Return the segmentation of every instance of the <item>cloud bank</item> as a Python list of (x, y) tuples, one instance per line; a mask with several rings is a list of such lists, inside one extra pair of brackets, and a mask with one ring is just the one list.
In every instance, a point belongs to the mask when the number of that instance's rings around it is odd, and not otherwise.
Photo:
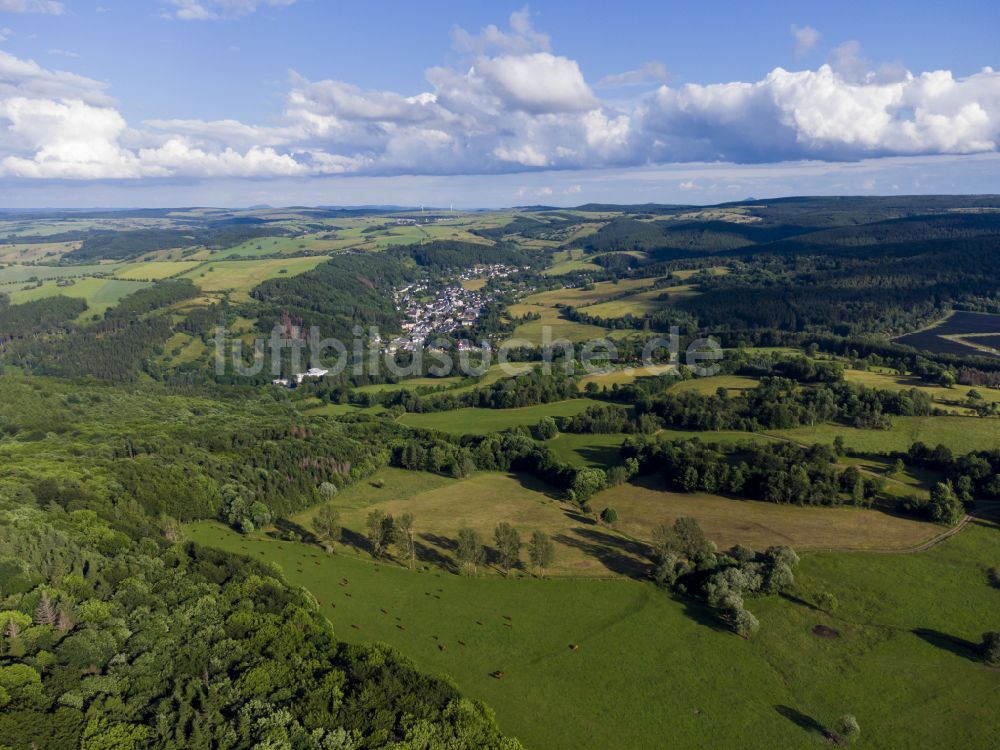
[[(273, 126), (226, 120), (163, 119), (128, 124), (109, 94), (107, 84), (0, 52), (0, 177), (34, 180), (133, 180), (145, 178), (286, 178), (351, 174), (364, 176), (507, 174), (545, 170), (608, 169), (693, 162), (755, 164), (803, 160), (838, 162), (893, 156), (952, 155), (997, 152), (1000, 139), (1000, 75), (989, 68), (961, 78), (946, 70), (913, 73), (898, 66), (869, 70), (855, 43), (836, 47), (829, 62), (813, 70), (790, 71), (777, 67), (760, 81), (670, 86), (665, 65), (651, 61), (639, 69), (605, 77), (592, 87), (577, 61), (554, 52), (549, 36), (533, 28), (526, 10), (513, 14), (506, 30), (491, 25), (475, 33), (454, 28), (451, 41), (460, 63), (425, 70), (427, 87), (415, 93), (362, 89), (343, 79), (310, 80), (291, 73), (281, 116)], [(175, 17), (200, 20), (248, 14), (265, 5), (287, 5), (294, 0), (172, 0)], [(595, 89), (643, 85), (646, 91), (626, 106), (603, 101)], [(793, 28), (796, 43), (804, 49), (816, 45), (818, 31)], [(0, 0), (0, 7), (48, 7), (56, 4)]]

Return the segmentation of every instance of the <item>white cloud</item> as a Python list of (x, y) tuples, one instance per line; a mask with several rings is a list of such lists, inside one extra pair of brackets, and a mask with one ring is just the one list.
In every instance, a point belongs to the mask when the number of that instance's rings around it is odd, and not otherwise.
[(592, 110), (599, 105), (576, 62), (564, 57), (557, 57), (545, 52), (522, 55), (504, 55), (493, 58), (481, 58), (472, 72), (485, 80), (492, 91), (500, 97), (511, 108), (537, 113)]
[(0, 0), (0, 12), (27, 13), (54, 15), (62, 15), (65, 11), (64, 3), (53, 0)]
[(516, 54), (523, 54), (540, 51), (547, 52), (551, 50), (549, 35), (536, 31), (532, 26), (529, 10), (525, 8), (512, 14), (509, 18), (510, 30), (505, 32), (492, 24), (480, 30), (479, 34), (474, 35), (460, 27), (455, 27), (451, 34), (453, 46), (457, 51), (478, 56), (497, 53)]
[(297, 0), (166, 0), (173, 10), (165, 15), (180, 20), (216, 20), (222, 18), (232, 18), (252, 14), (262, 7), (278, 7), (292, 5)]
[(75, 59), (81, 57), (78, 53), (71, 51), (58, 48), (48, 48), (48, 54), (58, 56), (64, 57), (71, 58)]
[(637, 69), (627, 71), (622, 73), (605, 76), (598, 81), (597, 86), (603, 88), (608, 88), (630, 86), (652, 83), (663, 83), (669, 80), (670, 76), (669, 71), (663, 63), (652, 61), (643, 64)]
[(111, 99), (105, 92), (108, 84), (68, 72), (47, 70), (31, 60), (23, 60), (0, 50), (0, 99), (15, 96), (26, 96), (42, 98), (55, 98), (78, 99), (93, 104), (107, 105), (111, 103)]
[(797, 57), (804, 56), (816, 47), (821, 37), (820, 32), (808, 25), (802, 27), (792, 24), (790, 28), (790, 32), (795, 42), (794, 48), (794, 52)]
[[(51, 69), (0, 51), (0, 176), (46, 179), (138, 179), (150, 177), (295, 178), (330, 175), (447, 175), (519, 173), (543, 170), (606, 169), (687, 162), (767, 163), (790, 160), (849, 160), (902, 155), (995, 153), (1000, 143), (1000, 75), (991, 69), (958, 79), (946, 70), (915, 75), (898, 65), (869, 70), (856, 44), (841, 45), (830, 63), (815, 70), (789, 71), (778, 67), (760, 81), (660, 87), (627, 106), (600, 101), (576, 61), (549, 51), (549, 38), (533, 29), (526, 11), (513, 14), (509, 30), (489, 27), (476, 34), (454, 32), (460, 62), (426, 70), (426, 85), (416, 92), (363, 89), (344, 80), (311, 80), (291, 74), (283, 112), (266, 126), (234, 120), (160, 119), (128, 124), (102, 81)], [(183, 3), (230, 16), (262, 7), (260, 1)], [(710, 184), (682, 174), (671, 181), (676, 190), (712, 191)], [(667, 73), (652, 62), (639, 70), (646, 81)], [(639, 80), (634, 71), (611, 77), (613, 84)]]

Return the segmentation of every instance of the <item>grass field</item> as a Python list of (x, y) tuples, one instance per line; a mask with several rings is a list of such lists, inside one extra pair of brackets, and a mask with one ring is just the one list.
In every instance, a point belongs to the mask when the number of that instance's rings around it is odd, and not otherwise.
[(605, 337), (606, 330), (596, 326), (570, 321), (562, 318), (558, 309), (552, 307), (522, 303), (510, 306), (507, 310), (512, 317), (519, 317), (529, 313), (536, 313), (540, 315), (540, 319), (528, 321), (517, 326), (511, 337), (513, 339), (525, 339), (535, 345), (541, 345), (545, 343), (554, 343), (562, 338), (574, 342), (581, 342)]
[(915, 376), (906, 376), (867, 371), (850, 370), (845, 370), (845, 379), (849, 382), (860, 384), (868, 387), (899, 391), (914, 388), (929, 394), (938, 403), (950, 405), (965, 403), (970, 390), (975, 390), (979, 392), (985, 402), (1000, 402), (1000, 390), (983, 387), (973, 389), (969, 386), (957, 385), (950, 388), (928, 385)]
[(79, 241), (69, 242), (50, 243), (42, 242), (23, 242), (0, 245), (0, 262), (35, 262), (39, 261), (54, 262), (63, 255), (79, 247), (81, 243)]
[[(424, 565), (458, 569), (453, 557), (459, 530), (465, 526), (476, 529), (491, 548), (493, 531), (499, 521), (506, 521), (516, 526), (525, 544), (535, 530), (548, 533), (556, 544), (556, 559), (547, 574), (558, 576), (613, 576), (629, 570), (636, 572), (643, 563), (633, 554), (622, 553), (619, 549), (632, 543), (607, 530), (599, 530), (592, 520), (557, 500), (551, 487), (529, 476), (499, 473), (480, 473), (461, 480), (449, 480), (420, 473), (408, 477), (389, 474), (384, 469), (359, 492), (346, 491), (330, 502), (339, 511), (345, 528), (344, 541), (337, 549), (343, 553), (369, 557), (368, 547), (363, 541), (367, 516), (375, 508), (394, 516), (410, 511), (415, 517), (418, 562)], [(308, 512), (291, 519), (298, 523), (308, 519)], [(379, 489), (370, 483), (385, 479), (386, 487)], [(483, 571), (500, 573), (492, 562)]]
[(561, 461), (577, 467), (589, 467), (606, 468), (623, 462), (618, 452), (627, 435), (621, 433), (599, 434), (586, 434), (561, 433), (546, 443)]
[(610, 387), (615, 384), (622, 385), (632, 383), (640, 378), (660, 375), (674, 370), (676, 366), (667, 364), (636, 368), (622, 368), (603, 373), (588, 375), (580, 380), (581, 388), (592, 381), (600, 387)]
[(785, 430), (767, 431), (768, 434), (806, 444), (819, 443), (831, 444), (837, 435), (841, 435), (848, 447), (858, 451), (875, 454), (907, 451), (913, 442), (921, 441), (930, 446), (944, 444), (956, 453), (965, 453), (976, 450), (1000, 448), (1000, 420), (974, 417), (939, 416), (935, 417), (892, 417), (892, 429), (886, 431), (858, 429), (853, 427), (831, 424), (821, 424), (814, 427), (802, 427)]
[(692, 391), (704, 395), (715, 395), (718, 388), (725, 388), (732, 393), (756, 388), (760, 385), (760, 381), (754, 378), (735, 375), (715, 375), (717, 376), (698, 377), (676, 383), (670, 390), (674, 392), (688, 392)]
[(0, 266), (0, 285), (24, 283), (32, 279), (45, 280), (67, 278), (76, 278), (96, 274), (103, 274), (112, 275), (119, 266), (115, 265), (48, 266), (47, 266), (14, 264), (7, 266)]
[(102, 315), (104, 311), (116, 304), (125, 296), (151, 284), (145, 282), (98, 278), (77, 278), (72, 286), (60, 287), (53, 281), (48, 281), (39, 287), (28, 289), (6, 290), (12, 303), (16, 304), (59, 295), (84, 299), (89, 306), (80, 319), (88, 318), (93, 315)]
[(588, 306), (581, 311), (601, 318), (613, 318), (622, 317), (629, 314), (638, 317), (660, 310), (672, 300), (688, 297), (698, 294), (695, 288), (689, 285), (679, 286), (648, 290), (617, 299)]
[(601, 270), (600, 266), (585, 259), (584, 253), (582, 249), (571, 249), (554, 252), (552, 255), (552, 266), (542, 272), (545, 275), (555, 276), (575, 271), (590, 270)]
[[(277, 563), (291, 582), (311, 589), (342, 640), (385, 642), (396, 647), (428, 672), (450, 674), (465, 693), (494, 707), (501, 727), (533, 748), (766, 747), (812, 748), (830, 745), (816, 728), (849, 711), (859, 718), (865, 746), (884, 748), (943, 747), (994, 748), (1000, 741), (993, 700), (1000, 675), (971, 659), (967, 645), (1000, 618), (1000, 591), (988, 586), (982, 566), (993, 561), (1000, 531), (980, 524), (922, 554), (806, 553), (796, 575), (802, 593), (831, 591), (841, 604), (834, 616), (779, 597), (748, 601), (763, 627), (751, 642), (722, 631), (702, 606), (672, 598), (648, 584), (629, 580), (601, 581), (471, 578), (436, 572), (413, 572), (344, 555), (327, 558), (316, 547), (241, 536), (214, 523), (190, 525), (190, 539)], [(810, 632), (818, 624), (836, 629), (839, 638), (818, 638)], [(505, 672), (501, 680), (489, 676), (495, 669)]]
[(183, 275), (192, 279), (196, 285), (205, 291), (212, 292), (230, 291), (235, 293), (235, 298), (245, 301), (249, 299), (247, 292), (265, 280), (285, 275), (292, 276), (306, 272), (329, 260), (325, 255), (312, 257), (292, 257), (285, 259), (274, 259), (235, 261), (214, 261), (200, 266)]
[(768, 433), (799, 442), (832, 442), (835, 436), (842, 435), (848, 446), (862, 452), (879, 453), (907, 450), (913, 442), (921, 441), (932, 446), (942, 443), (958, 454), (981, 449), (995, 449), (1000, 446), (1000, 422), (994, 419), (983, 419), (972, 417), (893, 417), (893, 427), (887, 431), (862, 430), (851, 427), (829, 424), (775, 431)]
[(200, 261), (152, 261), (127, 264), (117, 269), (115, 276), (122, 279), (158, 280), (180, 275), (200, 265)]
[(649, 538), (651, 529), (660, 523), (671, 523), (679, 517), (687, 516), (696, 518), (709, 538), (723, 550), (738, 543), (759, 549), (775, 544), (787, 544), (797, 549), (906, 549), (917, 545), (941, 533), (944, 528), (925, 522), (891, 515), (878, 511), (853, 508), (803, 507), (735, 499), (701, 493), (683, 493), (671, 492), (654, 480), (645, 478), (636, 483), (627, 484), (604, 491), (590, 501), (594, 508), (612, 507), (619, 513), (619, 529), (634, 537)]
[(521, 425), (528, 426), (536, 424), (543, 416), (572, 416), (600, 402), (584, 398), (564, 401), (519, 408), (507, 409), (467, 408), (448, 411), (404, 414), (399, 418), (400, 422), (412, 427), (437, 430), (454, 434), (467, 434), (482, 435)]

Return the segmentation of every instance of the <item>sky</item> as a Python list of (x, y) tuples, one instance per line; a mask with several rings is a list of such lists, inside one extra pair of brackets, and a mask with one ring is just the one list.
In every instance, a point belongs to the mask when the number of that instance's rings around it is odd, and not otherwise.
[(0, 0), (0, 207), (77, 207), (424, 204), (469, 208), (597, 202), (707, 203), (788, 195), (1000, 192), (1000, 46), (1000, 2), (796, 2), (740, 3), (534, 2), (529, 5), (457, 2), (346, 4), (329, 0)]

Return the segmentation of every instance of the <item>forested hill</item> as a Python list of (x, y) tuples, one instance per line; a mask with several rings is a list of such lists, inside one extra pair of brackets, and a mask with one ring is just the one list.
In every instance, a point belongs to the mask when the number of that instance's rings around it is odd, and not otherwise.
[(288, 585), (273, 565), (182, 543), (179, 519), (223, 517), (245, 530), (313, 500), (321, 483), (336, 487), (358, 481), (388, 459), (392, 436), (369, 436), (331, 423), (297, 424), (293, 412), (283, 404), (224, 395), (195, 397), (158, 389), (98, 386), (7, 377), (0, 406), (5, 468), (0, 484), (0, 747), (111, 750), (291, 747), (312, 750), (335, 748), (442, 747), (517, 749), (518, 742), (501, 737), (488, 708), (463, 698), (449, 681), (420, 674), (407, 659), (384, 645), (350, 646), (340, 642), (312, 595)]

